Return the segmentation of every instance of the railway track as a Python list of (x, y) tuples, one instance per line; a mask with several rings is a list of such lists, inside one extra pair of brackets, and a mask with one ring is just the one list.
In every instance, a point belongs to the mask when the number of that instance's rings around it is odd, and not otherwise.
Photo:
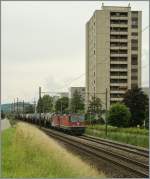
[(80, 138), (94, 142), (100, 144), (110, 147), (112, 147), (118, 149), (123, 150), (127, 152), (129, 152), (136, 155), (139, 155), (144, 157), (149, 158), (149, 151), (150, 150), (139, 147), (134, 146), (127, 144), (125, 144), (109, 140), (105, 139), (100, 139), (102, 138), (93, 137), (88, 135), (84, 135), (80, 137)]
[[(69, 135), (53, 130), (45, 128), (42, 127), (41, 129), (48, 135), (59, 140), (71, 145), (79, 150), (97, 158), (99, 161), (100, 163), (101, 159), (102, 159), (118, 166), (132, 173), (132, 176), (137, 177), (148, 178), (149, 176), (149, 165), (135, 160), (135, 159), (132, 158), (127, 156), (123, 156), (119, 154), (112, 151), (106, 150), (98, 145), (97, 144), (98, 142), (95, 138), (96, 142), (90, 141), (95, 139), (89, 139), (90, 137), (85, 136), (81, 137), (77, 137)], [(128, 153), (130, 150), (129, 148)], [(140, 155), (139, 152), (138, 155)]]

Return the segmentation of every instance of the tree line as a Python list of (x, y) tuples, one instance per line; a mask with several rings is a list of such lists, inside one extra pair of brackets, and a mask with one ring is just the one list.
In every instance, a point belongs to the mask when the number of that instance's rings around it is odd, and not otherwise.
[[(149, 123), (149, 105), (148, 96), (143, 92), (141, 88), (139, 88), (135, 87), (135, 88), (128, 90), (124, 95), (123, 99), (120, 103), (116, 103), (112, 104), (108, 110), (107, 112), (106, 109), (102, 103), (101, 99), (100, 99), (96, 97), (92, 97), (89, 103), (88, 109), (86, 114), (85, 114), (86, 118), (86, 120), (91, 122), (92, 123), (99, 123), (104, 124), (107, 119), (108, 123), (108, 124), (119, 127), (133, 127), (138, 125), (141, 126), (145, 125), (148, 129)], [(67, 113), (85, 113), (85, 112), (84, 105), (84, 100), (81, 95), (77, 90), (73, 95), (72, 99), (67, 98), (69, 97), (64, 97), (60, 98), (54, 102), (54, 98), (52, 96), (46, 95), (45, 95), (39, 99), (36, 107), (36, 111), (42, 113), (53, 112), (62, 114)], [(35, 106), (30, 104), (25, 107), (24, 113), (31, 113), (35, 112)], [(1, 116), (2, 114), (2, 118), (4, 118), (4, 114), (2, 110)]]
[[(143, 92), (141, 88), (135, 87), (135, 88), (128, 90), (124, 95), (122, 102), (112, 104), (108, 110), (107, 112), (106, 109), (102, 103), (101, 99), (100, 99), (96, 97), (92, 97), (89, 103), (88, 109), (86, 115), (86, 119), (92, 122), (93, 123), (105, 123), (105, 120), (107, 120), (108, 124), (119, 127), (133, 127), (138, 125), (140, 126), (145, 125), (147, 128), (149, 124), (149, 109), (148, 96)], [(64, 97), (60, 98), (56, 101), (54, 106), (53, 99), (54, 98), (48, 95), (44, 95), (38, 102), (37, 107), (37, 112), (41, 112), (45, 113), (46, 112), (67, 113), (85, 113), (84, 106), (84, 101), (82, 97), (78, 91), (75, 91), (74, 95), (73, 93), (73, 98), (69, 101), (69, 97)]]
[[(99, 123), (104, 123), (104, 121), (102, 118), (103, 114), (105, 113), (106, 115), (105, 120), (107, 120), (110, 125), (118, 127), (130, 127), (145, 126), (147, 129), (149, 126), (149, 100), (147, 95), (143, 92), (141, 88), (136, 87), (134, 88), (129, 90), (125, 93), (122, 101), (118, 103), (115, 103), (111, 105), (108, 111), (106, 111), (102, 109), (101, 100), (97, 98), (95, 99), (95, 103), (91, 101), (89, 106), (90, 110), (88, 111), (93, 112), (93, 111), (96, 112), (99, 116)], [(94, 118), (93, 122), (97, 121)], [(96, 108), (93, 109), (94, 106), (96, 106)]]
[(46, 95), (45, 95), (38, 100), (37, 107), (37, 112), (45, 113), (48, 112), (64, 113), (84, 113), (84, 100), (82, 98), (81, 94), (76, 90), (73, 95), (72, 99), (68, 100), (70, 99), (68, 97), (64, 97), (60, 98), (54, 102), (54, 98), (52, 96)]

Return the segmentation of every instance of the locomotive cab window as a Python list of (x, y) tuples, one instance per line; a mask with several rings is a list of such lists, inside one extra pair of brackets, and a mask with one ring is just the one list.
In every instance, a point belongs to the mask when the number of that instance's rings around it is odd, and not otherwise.
[(84, 121), (85, 117), (84, 119), (84, 115), (80, 115), (78, 116), (71, 116), (71, 122), (74, 122), (81, 121), (79, 122)]

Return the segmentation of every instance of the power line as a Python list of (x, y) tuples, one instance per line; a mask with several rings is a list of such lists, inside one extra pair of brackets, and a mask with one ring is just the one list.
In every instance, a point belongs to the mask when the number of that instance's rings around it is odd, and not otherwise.
[(145, 27), (141, 32), (143, 32), (150, 27), (149, 26), (149, 25)]
[(58, 90), (63, 89), (69, 87), (73, 82), (78, 80), (86, 74), (84, 73), (80, 75), (75, 78), (69, 83), (63, 87), (62, 87), (56, 90)]

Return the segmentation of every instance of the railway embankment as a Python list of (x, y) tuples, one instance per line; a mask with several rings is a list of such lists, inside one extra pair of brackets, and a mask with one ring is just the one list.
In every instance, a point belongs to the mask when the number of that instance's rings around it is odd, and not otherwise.
[(117, 141), (123, 143), (137, 146), (147, 148), (149, 148), (149, 131), (148, 129), (132, 128), (116, 128), (118, 127), (108, 126), (107, 129), (107, 137), (106, 134), (106, 129), (105, 125), (102, 125), (99, 124), (95, 125), (88, 125), (85, 132), (89, 135), (102, 138), (107, 139), (114, 141)]
[(100, 177), (105, 178), (104, 174), (93, 167), (84, 162), (79, 156), (76, 156), (69, 152), (58, 143), (54, 140), (46, 135), (41, 131), (37, 128), (25, 123), (19, 122), (15, 127), (7, 129), (2, 132), (2, 172), (1, 177), (12, 178), (41, 178), (39, 177), (46, 178), (66, 178), (71, 177), (69, 178), (76, 177)]

